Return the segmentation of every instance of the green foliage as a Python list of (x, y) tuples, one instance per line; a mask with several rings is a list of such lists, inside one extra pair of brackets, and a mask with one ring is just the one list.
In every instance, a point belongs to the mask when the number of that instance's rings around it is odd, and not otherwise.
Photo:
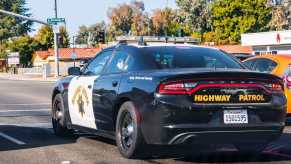
[(53, 29), (49, 26), (42, 26), (38, 31), (34, 38), (35, 38), (35, 39), (38, 44), (38, 49), (41, 50), (48, 50), (48, 49), (53, 47), (54, 43), (54, 36)]
[[(49, 26), (42, 26), (37, 33), (34, 38), (38, 45), (38, 47), (37, 45), (38, 50), (47, 50), (54, 47), (54, 36), (53, 29)], [(69, 35), (68, 34), (65, 28), (63, 27), (64, 26), (60, 27), (60, 32), (58, 40), (59, 42), (59, 48), (65, 48), (69, 47), (70, 43)]]
[[(23, 35), (28, 33), (31, 29), (32, 22), (6, 15), (2, 14), (0, 14), (0, 40), (6, 40), (9, 38), (18, 36)], [(28, 12), (28, 8), (25, 7), (25, 0), (1, 0), (0, 3), (0, 9), (5, 9), (3, 10), (9, 11), (23, 15), (27, 16), (31, 15)]]
[(97, 23), (88, 27), (83, 25), (84, 26), (80, 26), (79, 29), (76, 40), (75, 41), (76, 44), (88, 44), (94, 45), (98, 44), (98, 32), (107, 30), (106, 29), (106, 25), (104, 21)]
[(58, 42), (59, 48), (68, 48), (70, 45), (70, 40), (69, 35), (65, 27), (63, 26), (60, 27), (59, 40), (59, 44)]
[(8, 43), (8, 47), (11, 52), (19, 52), (20, 56), (20, 63), (25, 66), (27, 66), (31, 65), (31, 60), (33, 52), (37, 49), (37, 44), (32, 37), (31, 37), (27, 35), (17, 38), (15, 38), (9, 41)]
[(179, 8), (180, 9), (183, 16), (184, 22), (189, 26), (192, 31), (192, 32), (196, 32), (203, 33), (211, 30), (212, 29), (211, 18), (210, 20), (211, 15), (210, 0), (176, 0), (176, 3)]
[(213, 16), (213, 25), (216, 35), (218, 44), (234, 44), (240, 42), (240, 36), (242, 33), (266, 31), (268, 29), (267, 26), (270, 20), (271, 16), (271, 7), (267, 5), (267, 0), (218, 0), (214, 2), (212, 8)]

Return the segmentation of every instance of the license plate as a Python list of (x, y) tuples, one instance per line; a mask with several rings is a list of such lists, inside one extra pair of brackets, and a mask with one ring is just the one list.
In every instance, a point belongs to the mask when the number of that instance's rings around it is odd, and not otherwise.
[(224, 123), (227, 124), (247, 124), (248, 122), (248, 115), (247, 110), (224, 110)]

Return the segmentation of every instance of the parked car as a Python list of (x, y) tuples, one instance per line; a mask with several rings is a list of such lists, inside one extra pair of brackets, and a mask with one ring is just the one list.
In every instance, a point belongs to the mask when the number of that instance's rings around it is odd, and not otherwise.
[(70, 68), (69, 76), (59, 80), (54, 87), (52, 97), (52, 122), (55, 135), (62, 136), (70, 133), (74, 130), (78, 130), (115, 139), (120, 153), (127, 158), (135, 158), (145, 151), (148, 145), (169, 145), (222, 144), (234, 144), (240, 151), (261, 152), (272, 141), (281, 136), (284, 127), (286, 108), (286, 101), (283, 90), (283, 81), (278, 77), (273, 75), (251, 71), (246, 68), (231, 56), (217, 49), (184, 44), (156, 43), (152, 45), (148, 43), (129, 44), (123, 43), (103, 50), (82, 69), (78, 68)]
[(241, 61), (243, 61), (249, 58), (255, 57), (255, 55), (249, 54), (236, 53), (232, 53), (232, 55)]
[(269, 54), (271, 55), (266, 55), (253, 57), (245, 60), (243, 62), (249, 69), (261, 72), (268, 73), (281, 77), (284, 81), (285, 93), (285, 95), (287, 99), (287, 112), (288, 116), (291, 116), (291, 55), (273, 55)]

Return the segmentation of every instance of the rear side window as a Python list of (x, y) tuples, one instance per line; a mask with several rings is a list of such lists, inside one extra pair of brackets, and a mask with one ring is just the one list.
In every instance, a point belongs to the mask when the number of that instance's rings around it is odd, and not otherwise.
[(269, 73), (273, 71), (277, 65), (277, 63), (272, 60), (268, 59), (257, 59), (255, 63), (254, 64), (253, 69), (257, 71), (262, 72)]
[(156, 69), (165, 69), (186, 68), (231, 68), (242, 69), (242, 66), (235, 59), (219, 50), (209, 48), (193, 47), (188, 47), (152, 47), (144, 48), (143, 53), (148, 56), (151, 57), (156, 66)]
[(249, 60), (242, 63), (248, 68), (251, 69), (253, 69), (253, 64), (255, 63), (256, 59), (252, 59), (254, 60)]
[(107, 66), (106, 71), (106, 73), (114, 73), (125, 72), (130, 71), (133, 64), (133, 58), (128, 54), (124, 52), (118, 51), (116, 51), (114, 56), (110, 62)]

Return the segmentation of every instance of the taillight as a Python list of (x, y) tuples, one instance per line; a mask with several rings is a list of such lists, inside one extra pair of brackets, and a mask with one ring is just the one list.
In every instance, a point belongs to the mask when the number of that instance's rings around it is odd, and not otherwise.
[(190, 91), (198, 85), (196, 83), (186, 82), (172, 82), (170, 83), (160, 84), (160, 86), (158, 88), (158, 93), (163, 94), (190, 94)]
[(291, 89), (291, 75), (286, 75), (284, 78), (284, 80), (285, 84), (288, 89)]
[(283, 86), (281, 84), (277, 83), (272, 83), (268, 84), (263, 85), (269, 90), (273, 92), (283, 92), (284, 90)]
[(291, 65), (289, 64), (285, 72), (285, 76), (283, 78), (285, 87), (289, 89), (290, 91), (291, 89)]

